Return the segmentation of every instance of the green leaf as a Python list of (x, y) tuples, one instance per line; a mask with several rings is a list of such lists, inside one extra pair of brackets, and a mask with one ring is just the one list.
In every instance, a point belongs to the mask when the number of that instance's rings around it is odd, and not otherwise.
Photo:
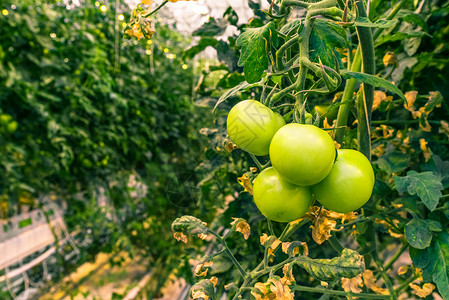
[(394, 180), (396, 185), (397, 190), (402, 193), (407, 192), (411, 195), (418, 195), (423, 202), (429, 210), (433, 211), (438, 205), (439, 199), (442, 195), (443, 186), (440, 178), (431, 172), (425, 172), (419, 173), (415, 171), (409, 171), (405, 177), (394, 176)]
[[(194, 298), (193, 296), (195, 292), (203, 292), (205, 296), (208, 296), (210, 300), (215, 300), (216, 298), (214, 284), (208, 279), (203, 279), (192, 286), (190, 290), (190, 297)], [(196, 298), (194, 299), (198, 299), (200, 298)]]
[(410, 256), (415, 266), (423, 270), (423, 279), (426, 281), (433, 281), (437, 285), (439, 292), (444, 299), (449, 299), (449, 234), (446, 232), (442, 232), (433, 239), (431, 246), (423, 250), (412, 248), (410, 250)]
[(363, 257), (358, 252), (348, 249), (343, 249), (341, 257), (336, 257), (332, 259), (312, 259), (303, 255), (295, 259), (295, 263), (306, 270), (312, 276), (319, 280), (329, 282), (342, 277), (348, 278), (352, 278), (363, 272), (365, 268)]
[(251, 84), (245, 81), (244, 81), (239, 84), (228, 90), (220, 97), (215, 105), (213, 110), (215, 110), (219, 104), (220, 104), (229, 98), (233, 96), (238, 92), (242, 90), (245, 90), (252, 87), (259, 86), (264, 82), (262, 81), (261, 81), (254, 83)]
[(205, 23), (199, 28), (192, 33), (193, 36), (209, 37), (213, 37), (222, 35), (226, 30), (228, 23), (224, 20), (219, 20), (217, 21), (213, 18), (209, 18), (209, 22)]
[(329, 22), (318, 19), (316, 19), (314, 29), (310, 39), (310, 45), (311, 49), (310, 54), (310, 58), (313, 62), (319, 63), (320, 59), (323, 64), (330, 67), (335, 68), (334, 54), (338, 61), (340, 61), (339, 53), (334, 48), (347, 48), (344, 29), (334, 23)]
[(181, 217), (174, 220), (171, 226), (173, 232), (179, 232), (186, 233), (190, 235), (205, 234), (209, 231), (208, 230), (206, 226), (207, 224), (203, 222), (199, 219), (195, 217), (186, 215)]
[(260, 80), (264, 72), (268, 67), (267, 45), (270, 39), (277, 40), (277, 35), (275, 25), (272, 21), (264, 26), (259, 28), (249, 28), (243, 33), (240, 36), (236, 41), (237, 45), (242, 46), (240, 58), (237, 65), (244, 67), (244, 71), (245, 77), (248, 83), (254, 83)]
[(397, 151), (393, 145), (388, 145), (386, 150), (384, 154), (372, 163), (375, 164), (382, 170), (389, 174), (402, 172), (407, 168), (411, 158), (410, 156), (404, 154), (398, 150)]
[(449, 187), (449, 161), (443, 161), (439, 156), (435, 155), (432, 156), (432, 161), (422, 169), (425, 170), (431, 171), (440, 177), (443, 185), (445, 189), (446, 188)]
[(427, 221), (426, 219), (427, 226), (430, 231), (439, 232), (443, 231), (442, 230), (442, 226), (440, 222), (434, 220), (428, 219)]
[(288, 34), (293, 33), (297, 32), (300, 27), (301, 25), (302, 27), (302, 20), (298, 19), (296, 19), (286, 23), (280, 30), (280, 32), (286, 35), (290, 35)]
[(417, 217), (413, 217), (415, 218), (406, 224), (405, 229), (405, 237), (412, 247), (419, 249), (424, 249), (430, 246), (432, 238), (432, 234), (428, 227), (428, 223), (424, 220)]
[(388, 20), (382, 19), (376, 20), (373, 24), (368, 18), (364, 17), (358, 17), (354, 24), (354, 26), (361, 27), (383, 28), (390, 28), (393, 26), (395, 26), (398, 21), (396, 20)]
[(198, 43), (198, 44), (189, 48), (183, 52), (182, 57), (184, 60), (191, 59), (204, 50), (209, 46), (213, 46), (213, 47), (217, 46), (218, 42), (215, 38), (212, 38), (202, 37)]
[(405, 102), (406, 100), (405, 95), (394, 85), (388, 81), (382, 78), (376, 76), (363, 73), (347, 71), (348, 70), (341, 70), (341, 74), (344, 79), (348, 79), (353, 78), (361, 82), (366, 83), (372, 85), (376, 87), (380, 87), (395, 93), (401, 97)]

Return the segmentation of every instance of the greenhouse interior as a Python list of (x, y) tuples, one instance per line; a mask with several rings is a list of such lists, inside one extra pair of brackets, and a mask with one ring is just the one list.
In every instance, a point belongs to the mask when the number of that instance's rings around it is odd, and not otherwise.
[(117, 300), (252, 300), (334, 299), (449, 300), (449, 0), (27, 0), (15, 1), (1, 0), (0, 7), (0, 300)]

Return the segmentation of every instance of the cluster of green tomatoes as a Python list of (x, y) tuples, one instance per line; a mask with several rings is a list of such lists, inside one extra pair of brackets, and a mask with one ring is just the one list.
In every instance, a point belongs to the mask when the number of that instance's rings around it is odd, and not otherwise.
[(336, 150), (335, 145), (330, 135), (318, 127), (311, 125), (294, 123), (286, 124), (282, 116), (254, 99), (240, 102), (231, 109), (227, 119), (227, 128), (228, 134), (232, 141), (243, 150), (257, 156), (264, 156), (269, 155), (272, 167), (267, 168), (260, 172), (254, 181), (253, 190), (254, 201), (258, 208), (264, 216), (271, 220), (279, 222), (288, 222), (301, 218), (308, 210), (312, 203), (314, 198), (328, 209), (342, 213), (351, 212), (363, 206), (371, 196), (375, 180), (373, 169), (368, 159), (361, 153), (355, 150), (347, 149)]

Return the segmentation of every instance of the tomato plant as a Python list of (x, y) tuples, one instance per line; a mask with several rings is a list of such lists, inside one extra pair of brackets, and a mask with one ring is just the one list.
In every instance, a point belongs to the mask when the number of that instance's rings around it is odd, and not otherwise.
[(359, 209), (370, 199), (374, 185), (374, 173), (370, 162), (364, 155), (357, 151), (348, 149), (339, 149), (337, 159), (330, 172), (325, 179), (312, 187), (312, 190), (318, 201), (327, 208), (340, 213), (347, 213)]
[(264, 170), (258, 175), (254, 182), (253, 194), (255, 203), (261, 212), (267, 219), (279, 222), (290, 222), (301, 218), (307, 211), (312, 203), (312, 199), (311, 188), (304, 186), (300, 186), (292, 184), (285, 180), (275, 169), (271, 167)]
[(313, 125), (293, 124), (288, 124), (280, 129), (274, 136), (270, 145), (270, 157), (273, 167), (285, 178), (289, 181), (297, 185), (308, 186), (318, 183), (328, 175), (333, 165), (336, 151), (331, 137), (324, 131)]
[(268, 155), (270, 144), (274, 134), (286, 123), (280, 114), (274, 112), (270, 109), (259, 102), (254, 100), (246, 100), (241, 102), (240, 102), (231, 109), (227, 118), (227, 128), (228, 134), (234, 143), (242, 149), (257, 156)]
[[(388, 9), (385, 1), (272, 1), (268, 11), (255, 10), (256, 17), (246, 24), (236, 26), (240, 32), (225, 42), (211, 38), (211, 30), (218, 32), (222, 25), (212, 19), (196, 32), (202, 40), (185, 52), (190, 56), (209, 46), (215, 47), (226, 67), (220, 66), (223, 78), (210, 95), (218, 98), (217, 104), (236, 103), (249, 93), (262, 104), (281, 114), (288, 124), (277, 131), (271, 142), (269, 157), (256, 158), (226, 144), (236, 163), (242, 158), (240, 183), (246, 192), (252, 193), (257, 206), (261, 194), (270, 188), (261, 189), (259, 179), (251, 180), (271, 169), (279, 173), (279, 182), (284, 179), (297, 184), (315, 184), (317, 199), (322, 198), (323, 206), (317, 201), (304, 216), (282, 227), (268, 218), (266, 222), (245, 205), (246, 211), (232, 210), (237, 217), (223, 233), (216, 224), (206, 225), (194, 217), (186, 216), (175, 220), (172, 228), (177, 239), (198, 232), (216, 237), (216, 249), (197, 265), (199, 277), (206, 277), (191, 288), (191, 298), (198, 299), (224, 296), (228, 298), (283, 299), (317, 299), (319, 294), (328, 294), (322, 297), (359, 297), (365, 299), (394, 299), (418, 296), (425, 297), (436, 291), (445, 299), (449, 299), (447, 264), (449, 259), (443, 252), (449, 246), (447, 230), (447, 200), (448, 177), (443, 170), (449, 154), (446, 148), (449, 124), (444, 119), (449, 111), (443, 100), (447, 93), (444, 76), (425, 88), (416, 82), (420, 67), (444, 71), (444, 63), (431, 63), (427, 33), (436, 28), (426, 24), (442, 24), (442, 15), (447, 16), (441, 1), (413, 3), (405, 1), (388, 1)], [(238, 273), (220, 272), (222, 254), (230, 258)], [(255, 257), (237, 257), (245, 249), (254, 249), (259, 241), (264, 251)], [(302, 134), (290, 132), (289, 128), (312, 128), (316, 133), (300, 141)], [(236, 231), (243, 233), (245, 241), (241, 242), (229, 238)], [(325, 147), (313, 147), (315, 140), (321, 138), (326, 141)], [(437, 42), (432, 49), (440, 49), (447, 54), (447, 47)], [(232, 59), (232, 52), (240, 50), (238, 61)], [(295, 272), (293, 265), (304, 268), (307, 272)], [(335, 147), (341, 152), (334, 165)], [(431, 272), (432, 268), (440, 268), (439, 276)], [(281, 143), (276, 138), (288, 131)], [(311, 248), (310, 258), (304, 242)], [(358, 248), (353, 253), (344, 247)], [(424, 268), (421, 281), (419, 268)], [(237, 73), (243, 71), (245, 81)], [(343, 269), (354, 272), (344, 275)], [(336, 200), (327, 204), (325, 198)], [(314, 106), (318, 113), (310, 114)], [(332, 181), (336, 176), (344, 179)], [(411, 82), (404, 73), (410, 74)], [(251, 239), (250, 232), (257, 235)], [(419, 86), (423, 91), (414, 91)], [(306, 230), (309, 221), (311, 230)]]

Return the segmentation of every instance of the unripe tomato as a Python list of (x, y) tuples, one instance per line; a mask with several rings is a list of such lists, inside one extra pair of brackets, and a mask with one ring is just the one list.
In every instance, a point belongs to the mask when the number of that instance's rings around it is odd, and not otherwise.
[(227, 120), (227, 129), (229, 136), (235, 144), (243, 150), (258, 156), (267, 155), (269, 152), (269, 148), (272, 137), (281, 127), (285, 125), (285, 121), (281, 115), (272, 111), (272, 110), (259, 102), (254, 100), (245, 100), (235, 105), (229, 113)]
[(321, 181), (329, 174), (335, 159), (335, 147), (332, 138), (323, 130), (315, 126), (292, 123), (281, 128), (274, 136), (271, 142), (270, 149), (270, 157), (272, 165), (284, 178), (290, 182), (298, 185), (307, 186), (315, 184)]
[(279, 222), (290, 222), (300, 218), (306, 213), (312, 203), (312, 196), (310, 187), (294, 185), (290, 183), (280, 176), (278, 172), (274, 168), (270, 167), (262, 171), (255, 180), (253, 190), (254, 202), (264, 216), (271, 220)]
[(373, 170), (370, 162), (363, 154), (355, 150), (347, 149), (338, 150), (338, 157), (329, 175), (322, 181), (311, 188), (318, 201), (327, 208), (340, 213), (345, 213), (353, 211), (363, 206), (369, 199), (373, 190), (375, 179)]

